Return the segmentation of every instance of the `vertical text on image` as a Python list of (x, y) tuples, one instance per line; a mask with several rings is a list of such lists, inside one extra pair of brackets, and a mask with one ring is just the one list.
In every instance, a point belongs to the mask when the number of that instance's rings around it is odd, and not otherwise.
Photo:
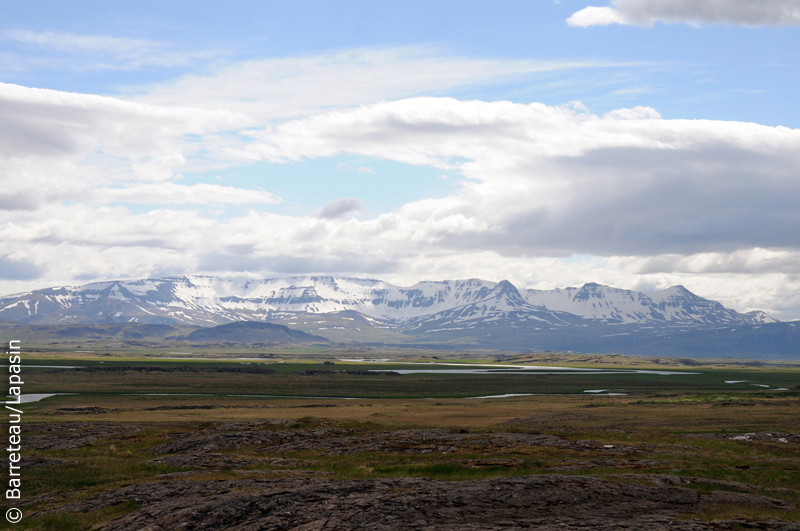
[(9, 445), (6, 449), (9, 461), (9, 487), (5, 493), (5, 499), (10, 500), (18, 500), (21, 496), (21, 476), (20, 472), (21, 450), (21, 421), (22, 411), (12, 406), (21, 404), (21, 387), (24, 383), (21, 376), (20, 340), (11, 340), (6, 353), (9, 363), (9, 388), (8, 399), (4, 405), (9, 412), (8, 424), (9, 428)]

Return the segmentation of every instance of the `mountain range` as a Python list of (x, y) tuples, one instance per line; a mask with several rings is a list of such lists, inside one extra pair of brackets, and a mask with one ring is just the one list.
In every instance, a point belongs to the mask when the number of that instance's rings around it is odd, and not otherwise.
[(796, 323), (781, 323), (762, 312), (740, 313), (696, 295), (680, 285), (654, 292), (630, 291), (592, 283), (554, 290), (520, 290), (508, 281), (494, 282), (475, 279), (421, 282), (409, 287), (399, 287), (379, 280), (329, 276), (297, 276), (259, 280), (242, 280), (205, 276), (184, 276), (155, 279), (107, 281), (72, 287), (53, 287), (0, 298), (0, 320), (45, 325), (124, 323), (184, 325), (208, 327), (240, 321), (272, 322), (338, 342), (442, 348), (486, 348), (506, 350), (563, 350), (693, 356), (726, 355), (760, 357), (798, 357), (800, 343)]

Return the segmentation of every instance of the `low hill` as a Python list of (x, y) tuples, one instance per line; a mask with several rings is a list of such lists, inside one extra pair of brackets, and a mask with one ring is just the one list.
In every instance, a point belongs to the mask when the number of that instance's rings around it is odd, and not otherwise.
[(230, 342), (252, 344), (256, 343), (283, 344), (297, 344), (330, 343), (326, 338), (309, 334), (298, 330), (293, 330), (286, 326), (262, 322), (238, 321), (232, 323), (206, 328), (197, 329), (180, 339), (185, 339), (190, 341), (211, 342)]
[(207, 343), (211, 346), (215, 343), (229, 343), (271, 345), (307, 345), (330, 344), (328, 339), (297, 330), (293, 330), (285, 326), (268, 323), (240, 321), (207, 328), (203, 327), (130, 323), (94, 324), (64, 324), (58, 325), (28, 324), (0, 321), (0, 339), (5, 342), (12, 340), (20, 340), (27, 344), (71, 346), (86, 348), (151, 347), (161, 347), (176, 348), (190, 341), (194, 344)]

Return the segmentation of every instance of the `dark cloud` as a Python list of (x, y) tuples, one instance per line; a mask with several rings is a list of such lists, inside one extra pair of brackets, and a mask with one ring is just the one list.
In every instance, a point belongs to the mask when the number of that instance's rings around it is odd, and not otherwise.
[(553, 205), (524, 207), (524, 194), (510, 201), (510, 215), (500, 215), (494, 232), (487, 235), (441, 235), (441, 243), (457, 248), (479, 247), (513, 255), (549, 255), (561, 256), (579, 253), (603, 255), (688, 255), (707, 252), (728, 252), (759, 247), (764, 248), (800, 249), (800, 180), (790, 174), (796, 163), (785, 158), (721, 149), (681, 151), (618, 148), (598, 150), (580, 158), (559, 160), (555, 169), (570, 177), (573, 188), (568, 198)]
[(708, 25), (715, 24), (740, 25), (752, 27), (785, 25), (800, 26), (800, 7), (795, 0), (615, 0), (607, 7), (597, 7), (591, 6), (574, 13), (567, 21), (570, 25), (583, 26), (618, 24), (649, 26), (656, 22), (675, 23), (683, 23), (693, 25)]
[(640, 25), (648, 25), (655, 21), (709, 24), (721, 24), (755, 26), (767, 25), (772, 26), (783, 24), (792, 25), (800, 25), (800, 7), (797, 0), (717, 0), (713, 1), (691, 0), (614, 0), (613, 5), (629, 20)]
[(327, 204), (322, 210), (319, 215), (320, 218), (333, 219), (341, 217), (349, 213), (361, 210), (363, 206), (361, 199), (350, 197), (344, 197)]
[(21, 210), (37, 210), (39, 207), (39, 201), (34, 195), (17, 192), (18, 193), (0, 193), (0, 210), (10, 211)]
[(32, 262), (25, 260), (13, 260), (6, 258), (0, 258), (0, 279), (11, 280), (33, 280), (41, 277), (43, 273), (41, 269)]

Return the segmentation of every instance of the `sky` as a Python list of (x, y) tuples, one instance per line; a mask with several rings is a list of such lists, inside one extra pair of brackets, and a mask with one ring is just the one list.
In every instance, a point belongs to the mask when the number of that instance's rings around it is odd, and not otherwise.
[(105, 2), (0, 0), (0, 294), (103, 280), (193, 274), (256, 278), (315, 273), (375, 278), (406, 287), (422, 280), (473, 278), (510, 281), (520, 288), (551, 289), (593, 282), (648, 292), (678, 285), (739, 311), (762, 310), (783, 321), (800, 317), (800, 0), (697, 0), (353, 1)]

